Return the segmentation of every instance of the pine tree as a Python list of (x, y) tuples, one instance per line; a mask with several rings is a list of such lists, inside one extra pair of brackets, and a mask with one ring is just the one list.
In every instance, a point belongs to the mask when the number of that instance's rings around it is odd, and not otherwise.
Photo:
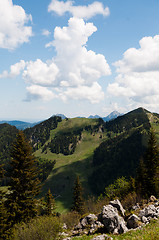
[(51, 193), (51, 192), (49, 188), (47, 195), (46, 193), (46, 213), (47, 215), (51, 215), (54, 214), (55, 206), (55, 201)]
[(84, 210), (84, 204), (83, 195), (83, 191), (82, 186), (79, 179), (79, 176), (77, 176), (77, 177), (74, 184), (73, 199), (73, 210), (81, 214), (83, 214)]
[(141, 158), (137, 177), (137, 187), (142, 195), (146, 197), (148, 197), (151, 195), (159, 196), (159, 148), (157, 145), (157, 143), (155, 133), (153, 129), (151, 129), (149, 138), (147, 150), (143, 158), (142, 160)]
[[(0, 190), (0, 239), (6, 239), (7, 235), (8, 235), (7, 232), (7, 211), (4, 205), (4, 201), (5, 193), (4, 195), (3, 191)], [(4, 174), (3, 167), (4, 166), (0, 165), (0, 185), (1, 183), (1, 179), (2, 181)]]
[(40, 188), (39, 181), (37, 177), (37, 171), (31, 146), (28, 141), (25, 137), (22, 131), (19, 131), (16, 141), (13, 146), (11, 153), (11, 161), (10, 184), (10, 193), (6, 202), (9, 216), (8, 220), (11, 226), (22, 221), (26, 221), (35, 216), (37, 212), (36, 211), (36, 203), (35, 196), (39, 195)]
[(157, 142), (154, 130), (152, 129), (150, 132), (150, 138), (149, 136), (148, 147), (145, 156), (146, 174), (146, 186), (147, 194), (150, 196), (152, 194), (156, 196), (159, 194), (158, 190), (159, 190), (158, 182), (159, 176), (159, 147), (157, 146)]

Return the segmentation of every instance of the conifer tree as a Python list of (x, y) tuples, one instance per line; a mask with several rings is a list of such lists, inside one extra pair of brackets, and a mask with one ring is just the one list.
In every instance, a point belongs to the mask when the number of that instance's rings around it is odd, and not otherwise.
[[(4, 192), (0, 190), (0, 239), (6, 239), (8, 234), (7, 233), (7, 211), (4, 205), (4, 195), (6, 194), (2, 193)], [(1, 179), (2, 181), (4, 174), (3, 167), (4, 166), (0, 165), (0, 185), (1, 183)]]
[(37, 175), (37, 171), (31, 146), (28, 141), (25, 137), (22, 131), (19, 131), (16, 141), (13, 145), (11, 153), (11, 161), (10, 184), (10, 193), (6, 202), (9, 216), (8, 220), (11, 226), (22, 221), (26, 221), (35, 216), (36, 214), (36, 202), (35, 198), (39, 193), (40, 188), (39, 181)]
[(149, 136), (148, 147), (145, 156), (146, 174), (146, 186), (147, 194), (150, 195), (152, 194), (156, 196), (159, 194), (158, 190), (159, 190), (158, 182), (159, 178), (159, 147), (158, 147), (156, 138), (154, 130), (152, 129), (150, 132), (150, 138)]
[(73, 210), (81, 214), (83, 214), (84, 210), (84, 204), (83, 195), (83, 191), (82, 186), (79, 179), (79, 176), (77, 176), (77, 177), (74, 184), (73, 199)]
[(48, 215), (52, 215), (54, 213), (55, 207), (55, 201), (51, 193), (50, 189), (49, 189), (46, 195), (46, 214)]
[(159, 196), (159, 148), (157, 145), (157, 143), (155, 133), (153, 129), (151, 129), (149, 138), (147, 150), (143, 158), (143, 159), (140, 160), (139, 170), (137, 176), (137, 186), (143, 196), (148, 197), (151, 195)]

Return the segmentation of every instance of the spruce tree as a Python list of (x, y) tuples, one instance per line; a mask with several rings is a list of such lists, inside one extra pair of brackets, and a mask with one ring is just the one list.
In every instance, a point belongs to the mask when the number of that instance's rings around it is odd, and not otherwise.
[(51, 215), (54, 214), (55, 206), (55, 201), (51, 193), (50, 189), (49, 189), (46, 195), (46, 213), (47, 215)]
[(81, 214), (83, 214), (84, 210), (84, 204), (83, 195), (83, 191), (81, 183), (80, 184), (79, 176), (77, 176), (77, 177), (74, 184), (73, 197), (73, 210)]
[(9, 216), (8, 220), (11, 226), (22, 221), (26, 221), (35, 216), (37, 212), (36, 209), (36, 202), (35, 198), (39, 193), (40, 188), (39, 181), (37, 175), (37, 171), (35, 163), (35, 159), (32, 152), (32, 149), (28, 141), (25, 137), (22, 131), (19, 131), (16, 141), (13, 145), (11, 153), (11, 161), (10, 184), (10, 193), (6, 202)]
[[(6, 239), (8, 235), (7, 232), (8, 227), (7, 226), (7, 217), (8, 217), (7, 213), (7, 209), (5, 207), (4, 202), (5, 196), (4, 192), (0, 190), (0, 239)], [(0, 185), (4, 175), (3, 167), (4, 166), (0, 165)]]
[(159, 147), (158, 147), (156, 138), (155, 133), (153, 129), (151, 129), (149, 138), (147, 150), (143, 158), (142, 160), (141, 158), (137, 177), (137, 187), (142, 195), (146, 197), (150, 197), (150, 195), (152, 195), (159, 196)]
[(146, 188), (148, 196), (149, 196), (152, 194), (156, 196), (159, 194), (158, 190), (159, 190), (158, 182), (159, 178), (159, 147), (158, 147), (156, 138), (154, 130), (152, 129), (150, 132), (150, 138), (149, 136), (148, 147), (145, 156), (146, 174)]

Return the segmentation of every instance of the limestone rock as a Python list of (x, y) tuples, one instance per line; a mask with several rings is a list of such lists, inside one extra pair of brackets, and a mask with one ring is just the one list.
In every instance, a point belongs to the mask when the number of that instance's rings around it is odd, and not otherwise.
[(154, 202), (157, 201), (156, 197), (152, 195), (151, 195), (149, 199), (150, 202)]
[(108, 205), (104, 206), (100, 215), (99, 216), (99, 221), (101, 221), (104, 225), (104, 227), (107, 233), (108, 232), (118, 234), (127, 232), (128, 230), (126, 226), (125, 222), (123, 218), (119, 216), (117, 209), (115, 208), (111, 205)]
[(154, 206), (155, 205), (150, 205), (148, 206), (142, 210), (140, 211), (139, 216), (139, 217), (143, 217), (144, 216), (148, 218), (150, 218), (159, 217), (159, 208)]
[(128, 219), (127, 223), (127, 227), (130, 229), (134, 229), (140, 226), (139, 221), (140, 221), (139, 217), (134, 214), (132, 214)]
[(125, 211), (123, 207), (118, 199), (112, 201), (111, 200), (109, 204), (116, 208), (117, 208), (117, 209), (121, 214), (124, 218), (125, 214)]
[(110, 239), (108, 240), (112, 240), (114, 239), (110, 237), (105, 234), (101, 235), (100, 235), (93, 238), (90, 240), (105, 240)]

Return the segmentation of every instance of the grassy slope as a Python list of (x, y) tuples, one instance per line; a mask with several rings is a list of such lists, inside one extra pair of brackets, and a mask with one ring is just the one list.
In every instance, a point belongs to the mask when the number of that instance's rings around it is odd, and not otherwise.
[[(56, 160), (55, 168), (54, 169), (46, 181), (43, 187), (42, 196), (48, 191), (49, 187), (54, 195), (55, 194), (56, 201), (57, 207), (57, 211), (62, 212), (67, 211), (71, 207), (72, 197), (72, 190), (77, 173), (80, 177), (80, 179), (84, 187), (84, 191), (85, 195), (91, 194), (87, 181), (88, 176), (90, 175), (93, 169), (92, 168), (91, 163), (94, 150), (97, 148), (103, 139), (98, 137), (102, 134), (97, 132), (94, 136), (89, 132), (83, 130), (82, 136), (82, 140), (77, 146), (74, 154), (72, 155), (65, 156), (62, 154), (56, 154), (52, 153), (47, 149), (47, 154), (43, 153), (43, 155), (39, 149), (36, 153), (36, 156), (53, 160)], [(85, 126), (92, 125), (96, 125), (97, 120), (93, 119), (76, 118), (74, 119), (64, 120), (60, 122), (57, 128), (51, 131), (51, 139), (57, 134), (74, 130), (74, 131), (80, 128), (84, 128)]]
[[(43, 196), (47, 192), (50, 187), (53, 194), (55, 194), (56, 201), (57, 207), (57, 211), (61, 212), (61, 213), (66, 211), (70, 209), (72, 200), (72, 194), (74, 182), (77, 174), (78, 174), (83, 185), (84, 189), (85, 196), (90, 195), (91, 193), (88, 183), (87, 179), (91, 174), (93, 170), (92, 164), (91, 164), (94, 151), (105, 138), (107, 137), (103, 135), (103, 139), (99, 138), (102, 133), (96, 133), (94, 137), (91, 133), (83, 130), (82, 136), (82, 140), (77, 146), (74, 154), (72, 155), (65, 156), (62, 154), (54, 154), (47, 150), (47, 154), (41, 152), (41, 148), (36, 152), (36, 156), (53, 160), (56, 160), (55, 168), (54, 169), (46, 181), (43, 187), (42, 194)], [(51, 136), (48, 142), (56, 135), (59, 134), (77, 130), (86, 126), (91, 125), (96, 125), (98, 120), (94, 119), (76, 118), (74, 119), (64, 120), (58, 124), (58, 127), (54, 130), (51, 131)], [(159, 119), (151, 113), (147, 113), (152, 126), (153, 126), (157, 133), (157, 138), (159, 143)]]

